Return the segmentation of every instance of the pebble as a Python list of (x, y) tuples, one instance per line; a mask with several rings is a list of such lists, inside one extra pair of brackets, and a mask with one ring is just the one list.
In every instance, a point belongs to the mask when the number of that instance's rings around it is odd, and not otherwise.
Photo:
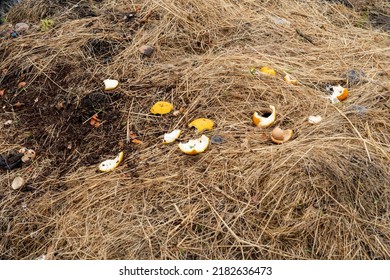
[(25, 181), (24, 178), (23, 178), (19, 176), (16, 177), (15, 177), (12, 183), (11, 187), (15, 190), (19, 189), (25, 185)]
[(321, 122), (322, 121), (322, 117), (318, 115), (314, 116), (309, 116), (308, 118), (308, 122), (312, 124), (317, 124)]
[(11, 37), (13, 38), (17, 38), (18, 37), (18, 33), (16, 31), (12, 31), (10, 34)]
[(22, 22), (20, 23), (15, 24), (14, 28), (15, 32), (20, 33), (22, 33), (28, 30), (29, 29), (29, 25), (25, 23)]
[(143, 55), (150, 57), (154, 51), (154, 48), (152, 46), (146, 45), (144, 45), (140, 47), (139, 50)]
[(213, 135), (211, 138), (211, 143), (214, 144), (220, 145), (221, 144), (225, 141), (224, 140), (221, 136), (217, 135)]
[(26, 163), (27, 162), (31, 161), (35, 159), (36, 155), (35, 151), (31, 149), (27, 149), (22, 153), (24, 154), (22, 158), (21, 157), (22, 162)]

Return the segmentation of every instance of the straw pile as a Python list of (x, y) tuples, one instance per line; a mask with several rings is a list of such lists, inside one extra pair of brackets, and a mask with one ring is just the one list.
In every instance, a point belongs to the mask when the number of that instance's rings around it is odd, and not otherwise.
[[(10, 171), (0, 170), (0, 259), (35, 259), (42, 255), (57, 259), (390, 259), (390, 41), (389, 34), (370, 23), (370, 10), (385, 15), (390, 11), (387, 1), (348, 1), (352, 7), (338, 1), (236, 0), (59, 1), (25, 0), (9, 12), (2, 30), (9, 28), (9, 23), (28, 22), (31, 26), (30, 30), (16, 38), (3, 37), (0, 43), (0, 87), (7, 91), (0, 99), (0, 154), (4, 155), (23, 146), (37, 150), (37, 158), (29, 165)], [(177, 128), (183, 129), (182, 141), (199, 136), (186, 125), (198, 116), (215, 120), (216, 127), (205, 135), (221, 135), (225, 143), (211, 146), (204, 153), (194, 156), (182, 154), (176, 144), (163, 146), (161, 135)], [(250, 116), (270, 105), (277, 107), (277, 118), (274, 127), (264, 129), (253, 126)], [(173, 103), (176, 109), (184, 107), (184, 114), (157, 116), (149, 114), (150, 107), (161, 99)], [(350, 94), (341, 104), (331, 104), (324, 89), (328, 84), (348, 86)], [(103, 160), (114, 157), (122, 149), (126, 159), (114, 172), (96, 173), (96, 166)], [(293, 140), (276, 146), (269, 139), (269, 133), (276, 125), (294, 130)], [(250, 67), (270, 66), (278, 72), (276, 77), (250, 74)], [(119, 87), (113, 92), (104, 92), (102, 81), (108, 78), (120, 80)], [(23, 189), (15, 191), (10, 187), (13, 177), (23, 175), (27, 183)], [(155, 50), (151, 57), (142, 56), (137, 49), (144, 44), (153, 46)], [(97, 111), (103, 123), (99, 128), (90, 127), (88, 120)], [(288, 72), (299, 80), (301, 85), (293, 86), (283, 81), (283, 75)], [(366, 74), (353, 81), (345, 75), (352, 68)], [(322, 115), (323, 121), (316, 125), (308, 124), (308, 115)], [(41, 19), (52, 19), (55, 25), (42, 32)], [(131, 143), (129, 136), (135, 133), (144, 144)], [(27, 81), (27, 88), (19, 91), (15, 86), (21, 81)], [(12, 126), (3, 125), (6, 120), (13, 120)]]

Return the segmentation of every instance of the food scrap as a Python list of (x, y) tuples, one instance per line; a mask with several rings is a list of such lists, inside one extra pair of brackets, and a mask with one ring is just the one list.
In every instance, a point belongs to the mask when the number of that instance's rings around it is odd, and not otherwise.
[(281, 144), (286, 142), (288, 141), (292, 138), (293, 134), (293, 130), (289, 129), (283, 130), (279, 127), (277, 127), (272, 130), (270, 137), (273, 142), (277, 144)]
[(205, 118), (199, 118), (194, 120), (187, 126), (190, 128), (195, 127), (199, 133), (205, 130), (212, 130), (214, 125), (214, 123), (212, 120)]
[(176, 129), (169, 133), (165, 133), (163, 137), (163, 143), (166, 144), (174, 142), (180, 135), (181, 134), (181, 130), (180, 129)]
[(256, 125), (258, 127), (264, 128), (268, 127), (273, 124), (276, 118), (276, 110), (274, 106), (272, 105), (271, 105), (268, 107), (272, 110), (271, 113), (267, 112), (262, 114), (261, 115), (256, 112), (252, 115), (252, 120), (255, 126)]
[(195, 155), (203, 152), (208, 148), (210, 141), (210, 140), (207, 136), (203, 135), (200, 138), (196, 139), (189, 140), (187, 143), (181, 143), (178, 145), (181, 151), (186, 154), (191, 155)]
[(173, 105), (171, 103), (163, 101), (158, 101), (160, 102), (155, 103), (150, 110), (151, 113), (154, 114), (159, 114), (161, 115), (170, 113), (173, 109)]
[(123, 151), (122, 151), (113, 159), (106, 160), (101, 163), (100, 164), (98, 168), (100, 172), (108, 172), (113, 170), (117, 167), (118, 167), (121, 162), (122, 162), (124, 155)]

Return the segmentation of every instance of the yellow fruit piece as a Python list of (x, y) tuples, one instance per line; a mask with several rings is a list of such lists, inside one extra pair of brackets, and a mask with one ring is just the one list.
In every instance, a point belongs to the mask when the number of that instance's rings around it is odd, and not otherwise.
[(289, 129), (283, 130), (281, 128), (277, 127), (272, 130), (270, 137), (273, 142), (277, 144), (281, 144), (286, 142), (290, 140), (292, 138), (293, 134), (293, 130)]
[(213, 126), (214, 126), (214, 122), (212, 120), (204, 118), (200, 118), (191, 122), (188, 126), (189, 128), (194, 127), (199, 131), (197, 132), (201, 132), (205, 130), (212, 130)]
[(181, 130), (179, 129), (175, 130), (172, 131), (172, 132), (164, 134), (164, 139), (163, 143), (166, 144), (174, 142), (180, 135), (181, 134)]
[(181, 143), (178, 145), (181, 151), (186, 154), (191, 155), (195, 155), (203, 152), (208, 148), (210, 141), (210, 140), (207, 136), (203, 135), (200, 138), (192, 140), (190, 140), (186, 143)]
[(123, 151), (122, 151), (113, 159), (107, 160), (100, 163), (99, 168), (98, 166), (99, 171), (104, 172), (112, 171), (113, 170), (117, 167), (118, 167), (121, 162), (122, 162), (124, 155)]
[(270, 115), (264, 114), (260, 115), (256, 112), (253, 114), (252, 119), (253, 123), (258, 127), (264, 128), (268, 127), (273, 124), (276, 118), (276, 110), (274, 106), (272, 105), (269, 106), (272, 111)]
[(275, 70), (266, 66), (265, 66), (261, 68), (260, 71), (261, 72), (265, 74), (272, 75), (272, 76), (276, 76), (276, 74)]
[(150, 110), (151, 113), (154, 114), (161, 114), (161, 115), (170, 113), (173, 109), (173, 105), (171, 103), (162, 101), (158, 101), (160, 102), (155, 103)]

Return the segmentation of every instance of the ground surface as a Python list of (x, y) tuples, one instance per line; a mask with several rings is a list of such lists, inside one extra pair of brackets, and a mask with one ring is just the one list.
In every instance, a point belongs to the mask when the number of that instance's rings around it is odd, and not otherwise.
[[(0, 98), (0, 154), (4, 157), (24, 146), (37, 151), (37, 159), (10, 171), (0, 170), (0, 259), (35, 259), (41, 257), (60, 259), (390, 259), (390, 70), (389, 5), (387, 1), (230, 1), (226, 0), (162, 1), (39, 1), (26, 0), (9, 11), (5, 22), (0, 27), (0, 90), (6, 90)], [(200, 136), (186, 124), (198, 117), (211, 118), (215, 123), (214, 130), (203, 133), (208, 136), (218, 135), (223, 138), (223, 144), (213, 144), (202, 154), (191, 156), (181, 153), (176, 144), (162, 145), (162, 134), (177, 128), (183, 129), (180, 142)], [(267, 109), (270, 104), (277, 108), (276, 122), (272, 127), (263, 129), (253, 126), (251, 118), (253, 112)], [(112, 173), (97, 173), (97, 164), (124, 150), (125, 161)], [(338, 104), (331, 104), (325, 86), (338, 84), (349, 88), (349, 98)], [(276, 146), (268, 137), (275, 126), (294, 129), (293, 140)], [(148, 109), (159, 100), (170, 101), (181, 114), (151, 115)], [(31, 28), (14, 39), (9, 33), (17, 22), (27, 22)], [(250, 68), (273, 67), (278, 76), (251, 75)], [(104, 91), (102, 81), (108, 78), (119, 79), (119, 87), (113, 91)], [(11, 184), (16, 175), (24, 177), (27, 183), (21, 190), (12, 190)], [(141, 55), (138, 48), (145, 44), (152, 45), (156, 49), (150, 57)], [(296, 86), (286, 83), (282, 78), (288, 72), (300, 82)], [(308, 115), (322, 115), (323, 121), (316, 125), (308, 124)], [(102, 124), (96, 128), (90, 125), (90, 118), (97, 113)], [(365, 75), (355, 79), (346, 73), (353, 69)], [(47, 28), (41, 23), (42, 19), (53, 20), (54, 25)], [(18, 89), (17, 84), (24, 80), (28, 86)]]

